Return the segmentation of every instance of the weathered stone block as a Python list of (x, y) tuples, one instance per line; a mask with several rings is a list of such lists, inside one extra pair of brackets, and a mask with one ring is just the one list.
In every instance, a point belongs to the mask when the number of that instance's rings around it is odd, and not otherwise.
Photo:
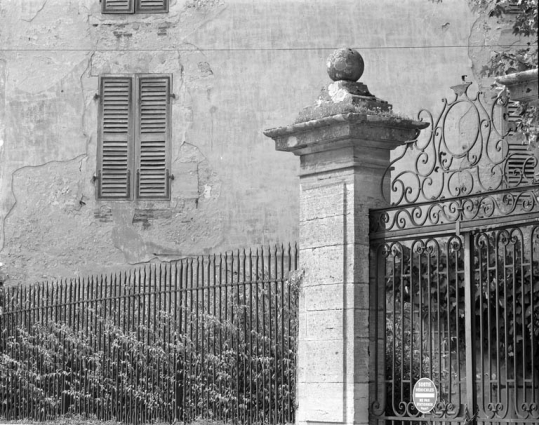
[(298, 385), (298, 396), (299, 394), (298, 404), (300, 408), (298, 420), (302, 421), (327, 422), (342, 423), (344, 419), (344, 392), (342, 383), (310, 383), (300, 382)]
[(306, 340), (299, 343), (297, 351), (303, 353), (302, 358), (303, 362), (298, 366), (298, 382), (341, 382), (344, 358), (343, 353), (343, 340), (318, 341), (310, 341)]
[(346, 322), (348, 327), (351, 332), (347, 332), (347, 336), (348, 336), (350, 340), (355, 339), (369, 339), (369, 333), (368, 333), (370, 321), (369, 320), (369, 313), (368, 307), (365, 309), (358, 308), (361, 306), (357, 306), (354, 308), (345, 310), (346, 316)]
[[(311, 248), (317, 248), (330, 246), (356, 244), (360, 244), (368, 247), (368, 231), (369, 226), (367, 220), (354, 220), (349, 216), (335, 216), (333, 217), (327, 217), (317, 220), (313, 220), (301, 222), (299, 228), (300, 238), (303, 242), (301, 245), (302, 249)], [(367, 236), (362, 236), (366, 231)]]
[(335, 245), (341, 245), (345, 239), (345, 235), (350, 232), (344, 225), (344, 220), (342, 215), (339, 216), (327, 217), (315, 219), (300, 223), (299, 233), (303, 248), (321, 247)]
[(304, 288), (305, 294), (305, 306), (308, 311), (324, 311), (328, 309), (340, 309), (344, 308), (345, 295), (344, 293), (345, 289), (341, 283), (337, 283), (333, 284), (327, 284), (320, 286), (312, 286)]
[(370, 390), (368, 384), (355, 384), (348, 386), (345, 395), (347, 400), (345, 413), (346, 423), (357, 425), (365, 425), (369, 424)]
[(342, 246), (337, 245), (335, 246), (328, 246), (316, 249), (300, 249), (300, 259), (301, 267), (306, 270), (306, 274), (304, 278), (304, 287), (315, 285), (333, 284), (338, 283), (343, 283), (345, 279), (344, 275), (345, 269), (343, 266), (344, 258), (344, 250)]
[(306, 287), (316, 285), (320, 285), (338, 283), (358, 283), (367, 284), (369, 269), (364, 263), (369, 257), (369, 250), (368, 246), (351, 244), (344, 246), (340, 245), (328, 246), (317, 248), (308, 248), (300, 250), (300, 260), (301, 268), (306, 270), (303, 285)]
[[(369, 383), (369, 377), (370, 355), (369, 338), (356, 338), (348, 336), (344, 343), (346, 358), (347, 369), (352, 375), (351, 380), (356, 383)], [(366, 323), (363, 327), (367, 327)]]
[(343, 215), (344, 211), (343, 207), (344, 203), (345, 185), (343, 182), (337, 182), (314, 187), (306, 187), (301, 191), (300, 206), (300, 222), (303, 222), (315, 219), (319, 219), (327, 217)]
[(305, 310), (312, 311), (332, 309), (355, 309), (359, 306), (368, 306), (368, 300), (369, 288), (368, 284), (352, 283), (343, 286), (341, 283), (327, 284), (304, 287), (305, 299)]
[(323, 340), (342, 339), (343, 331), (343, 310), (324, 310), (320, 311), (307, 311), (305, 318), (307, 322), (307, 326), (306, 339), (319, 341)]

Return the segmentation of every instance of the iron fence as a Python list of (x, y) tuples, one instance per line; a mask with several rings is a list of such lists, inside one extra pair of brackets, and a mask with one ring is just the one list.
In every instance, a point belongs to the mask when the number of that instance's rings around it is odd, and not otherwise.
[(297, 268), (298, 248), (281, 246), (270, 249), (240, 251), (136, 268), (125, 272), (0, 290), (1, 315), (0, 416), (9, 419), (31, 418), (41, 420), (54, 418), (67, 413), (94, 415), (103, 420), (114, 419), (129, 423), (191, 421), (199, 417), (245, 424), (294, 422), (297, 318), (297, 289), (287, 276)]
[[(533, 150), (516, 146), (520, 141), (512, 135), (508, 100), (501, 96), (487, 106), (482, 95), (468, 96), (469, 82), (451, 87), (455, 93), (453, 101), (444, 100), (442, 110), (437, 116), (423, 109), (418, 118), (430, 122), (430, 131), (405, 146), (386, 170), (389, 207), (370, 211), (371, 275), (375, 298), (371, 313), (375, 336), (373, 340), (373, 382), (371, 394), (371, 421), (378, 425), (408, 425), (426, 423), (500, 425), (506, 423), (539, 425), (539, 182), (534, 173), (539, 161)], [(421, 378), (429, 378), (437, 389), (431, 397), (414, 401), (414, 387)]]

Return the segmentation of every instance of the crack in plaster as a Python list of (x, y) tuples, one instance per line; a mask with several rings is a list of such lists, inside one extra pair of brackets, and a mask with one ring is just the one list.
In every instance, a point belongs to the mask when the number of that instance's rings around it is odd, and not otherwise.
[(48, 1), (49, 0), (44, 0), (43, 4), (42, 4), (41, 8), (38, 9), (34, 16), (30, 19), (24, 19), (22, 18), (20, 19), (26, 22), (30, 22), (29, 23), (33, 21), (40, 13), (45, 7)]
[[(5, 249), (5, 228), (7, 220), (17, 205), (17, 199), (15, 194), (14, 183), (15, 175), (20, 171), (29, 168), (35, 168), (44, 167), (50, 164), (57, 163), (67, 163), (79, 159), (79, 171), (82, 171), (82, 162), (87, 159), (89, 155), (89, 146), (91, 142), (91, 136), (86, 133), (85, 124), (85, 117), (87, 110), (87, 105), (85, 100), (83, 78), (88, 72), (91, 66), (92, 60), (96, 52), (94, 50), (87, 60), (87, 64), (79, 79), (80, 83), (82, 101), (83, 109), (81, 117), (81, 131), (86, 140), (85, 149), (85, 153), (76, 156), (76, 157), (64, 160), (52, 160), (42, 164), (25, 166), (15, 169), (11, 175), (10, 190), (14, 200), (12, 205), (2, 220), (2, 233), (0, 236), (0, 253)], [(84, 182), (79, 181), (77, 197), (79, 200), (79, 207), (76, 211), (80, 211), (83, 205), (84, 199), (84, 194), (81, 193)], [(40, 9), (41, 11), (44, 6)]]
[[(98, 37), (95, 38), (95, 42), (92, 49), (89, 53), (86, 66), (79, 78), (83, 110), (81, 117), (82, 134), (86, 140), (85, 147), (85, 153), (77, 155), (76, 157), (64, 160), (52, 160), (41, 164), (24, 166), (16, 169), (11, 173), (10, 190), (13, 198), (13, 202), (6, 214), (2, 219), (2, 232), (0, 242), (0, 253), (5, 249), (5, 224), (7, 220), (12, 214), (18, 204), (18, 200), (15, 191), (14, 181), (17, 174), (26, 169), (33, 169), (42, 168), (52, 164), (58, 164), (67, 163), (79, 160), (79, 171), (82, 171), (83, 163), (90, 155), (89, 149), (91, 144), (92, 136), (87, 132), (86, 125), (88, 105), (86, 101), (83, 78), (91, 71), (94, 57), (99, 49), (98, 47), (104, 38), (103, 34), (99, 33)], [(227, 8), (224, 6), (216, 13), (209, 16), (198, 24), (195, 29), (180, 39), (181, 43), (192, 47), (195, 52), (200, 54), (206, 59), (208, 58), (201, 49), (192, 43), (186, 42), (184, 40), (201, 29), (205, 25), (219, 16)], [(185, 141), (185, 135), (192, 123), (187, 127), (181, 141), (180, 147), (183, 145), (190, 146), (199, 152), (201, 159), (196, 162), (197, 184), (197, 190), (198, 196), (196, 200), (197, 207), (199, 200), (205, 195), (200, 190), (200, 170), (201, 164), (205, 161), (209, 163), (208, 158), (202, 152), (199, 147)], [(149, 252), (147, 252), (150, 258), (146, 260), (128, 261), (129, 264), (136, 265), (150, 264), (153, 260), (161, 258), (160, 254), (148, 248), (164, 248), (151, 242), (143, 240), (141, 246), (145, 246)], [(178, 50), (177, 55), (178, 66), (180, 75), (180, 90), (185, 87), (185, 71), (181, 56)], [(78, 211), (85, 205), (85, 195), (81, 193), (84, 182), (80, 181), (77, 196), (79, 200)], [(23, 19), (27, 22), (32, 22), (43, 10), (47, 4), (47, 0), (45, 0), (40, 8), (31, 19)], [(177, 258), (185, 258), (191, 256), (191, 254), (182, 254), (178, 252), (173, 255)], [(90, 24), (91, 14), (90, 10), (86, 7), (87, 15), (87, 23)], [(220, 198), (220, 185), (216, 185), (219, 190), (215, 191), (214, 198)], [(179, 25), (181, 20), (181, 12), (173, 24)], [(187, 92), (192, 101), (192, 95), (188, 88)], [(120, 247), (116, 246), (121, 252), (126, 253)], [(90, 32), (91, 28), (88, 27), (87, 31)]]
[[(187, 34), (181, 39), (184, 44), (185, 42), (184, 40), (194, 34), (198, 31), (204, 26), (221, 15), (227, 8), (227, 4), (220, 4), (220, 10), (210, 16), (204, 20), (201, 21), (192, 31)], [(189, 44), (191, 43), (187, 43), (185, 44)]]
[(81, 94), (83, 109), (81, 119), (81, 129), (82, 133), (86, 140), (85, 153), (86, 151), (85, 157), (80, 160), (79, 171), (82, 171), (82, 162), (88, 158), (89, 154), (89, 146), (91, 142), (91, 136), (86, 131), (86, 119), (87, 105), (84, 92), (84, 85), (83, 80), (84, 76), (88, 74), (92, 64), (93, 58), (96, 53), (95, 49), (90, 55), (88, 59), (87, 65), (85, 69), (81, 74), (79, 79), (80, 83)]
[(84, 153), (73, 158), (66, 160), (55, 160), (49, 161), (45, 163), (37, 165), (31, 165), (25, 166), (18, 168), (12, 172), (11, 177), (10, 187), (12, 196), (14, 201), (10, 208), (2, 220), (2, 233), (0, 243), (0, 253), (4, 250), (5, 246), (5, 224), (7, 220), (16, 207), (18, 201), (15, 192), (14, 183), (15, 175), (20, 171), (27, 169), (33, 169), (42, 168), (47, 166), (51, 164), (59, 164), (71, 162), (76, 160), (85, 155)]
[(5, 93), (6, 89), (7, 71), (7, 61), (0, 58), (0, 120), (0, 154), (1, 152), (5, 141), (6, 119), (5, 121), (6, 101), (6, 97)]
[[(180, 93), (184, 85), (184, 71), (185, 73), (184, 67), (182, 63), (182, 60), (181, 55), (179, 51), (177, 51), (177, 58), (180, 76), (180, 84), (178, 89), (178, 93)], [(177, 99), (174, 99), (174, 103), (175, 101)]]
[[(197, 209), (198, 207), (199, 199), (203, 198), (206, 192), (204, 190), (201, 194), (200, 189), (200, 164), (204, 162), (210, 163), (207, 157), (198, 146), (197, 146), (184, 140), (181, 143), (180, 147), (184, 145), (189, 146), (198, 151), (202, 158), (196, 162), (197, 189), (198, 196), (195, 200), (195, 205)], [(221, 193), (220, 189), (214, 199), (219, 199)], [(215, 190), (213, 186), (210, 186), (211, 190)], [(177, 162), (178, 160), (174, 161)]]
[(470, 67), (476, 81), (480, 81), (480, 79), (478, 75), (477, 74), (472, 52), (472, 49), (479, 46), (473, 46), (471, 42), (476, 25), (481, 18), (481, 15), (479, 15), (470, 27), (470, 31), (468, 36), (467, 39), (467, 55), (470, 61), (471, 65)]
[[(94, 50), (89, 56), (86, 67), (81, 74), (79, 79), (80, 83), (82, 105), (81, 124), (81, 131), (86, 141), (85, 146), (85, 154), (80, 154), (79, 165), (79, 173), (80, 171), (82, 174), (83, 162), (88, 160), (89, 154), (89, 149), (91, 142), (91, 136), (86, 131), (86, 123), (87, 103), (85, 97), (83, 78), (89, 73), (93, 58), (96, 52)], [(85, 196), (84, 193), (84, 180), (79, 178), (77, 186), (77, 197), (79, 200), (78, 208), (74, 209), (79, 212), (85, 204), (84, 201)]]
[[(5, 90), (7, 78), (7, 66), (6, 68), (7, 61), (3, 59), (0, 59), (0, 62), (3, 66), (2, 70), (4, 75), (3, 74), (2, 90), (3, 94), (0, 99), (3, 104), (0, 110), (1, 115), (0, 116), (0, 137), (2, 144), (0, 147), (0, 155), (6, 144), (6, 130), (5, 126), (6, 124), (5, 115), (5, 111), (6, 99)], [(5, 234), (5, 220), (7, 217), (7, 213), (2, 219), (2, 231), (0, 235), (0, 252), (4, 249)], [(12, 187), (13, 182), (11, 182)]]
[(196, 53), (200, 53), (205, 59), (208, 59), (204, 52), (198, 47), (194, 44), (189, 42), (183, 41), (182, 40), (182, 44), (187, 45), (193, 47), (193, 48)]

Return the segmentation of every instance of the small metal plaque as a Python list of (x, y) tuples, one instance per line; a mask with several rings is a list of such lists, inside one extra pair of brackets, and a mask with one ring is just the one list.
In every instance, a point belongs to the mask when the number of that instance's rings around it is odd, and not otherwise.
[(415, 383), (413, 390), (413, 401), (414, 405), (419, 412), (424, 413), (428, 413), (435, 407), (437, 400), (437, 390), (435, 385), (433, 381), (428, 378), (421, 378)]

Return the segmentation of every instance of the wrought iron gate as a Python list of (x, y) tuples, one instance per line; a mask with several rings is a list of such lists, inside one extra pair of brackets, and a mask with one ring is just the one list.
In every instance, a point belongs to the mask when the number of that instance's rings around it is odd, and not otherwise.
[[(511, 131), (507, 97), (499, 97), (487, 108), (480, 93), (473, 97), (468, 94), (470, 82), (453, 87), (456, 96), (452, 102), (444, 101), (443, 110), (436, 119), (427, 111), (421, 111), (419, 117), (430, 121), (430, 134), (408, 144), (393, 160), (390, 169), (391, 208), (371, 211), (371, 267), (376, 284), (374, 324), (377, 334), (373, 347), (375, 376), (371, 407), (372, 424), (439, 423), (475, 423), (489, 425), (506, 423), (539, 424), (539, 185), (536, 178), (538, 161), (533, 151), (513, 148), (523, 144), (518, 135)], [(419, 413), (412, 402), (413, 385), (422, 377), (432, 378), (438, 390), (437, 404), (429, 414)]]

